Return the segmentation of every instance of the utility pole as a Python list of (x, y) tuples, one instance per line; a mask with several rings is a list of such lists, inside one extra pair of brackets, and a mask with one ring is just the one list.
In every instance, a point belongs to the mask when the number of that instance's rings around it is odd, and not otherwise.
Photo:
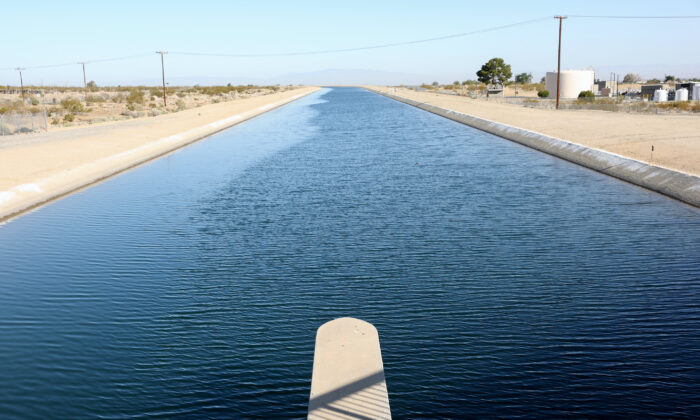
[(165, 84), (164, 71), (164, 55), (167, 54), (167, 51), (156, 51), (156, 53), (160, 54), (161, 58), (162, 72), (163, 94), (164, 103), (164, 107), (167, 107), (166, 88)]
[(87, 104), (87, 86), (86, 81), (85, 62), (79, 62), (81, 63), (77, 63), (82, 65), (83, 76), (84, 82), (84, 91), (85, 101)]
[(22, 71), (26, 69), (24, 68), (19, 67), (15, 69), (19, 72), (21, 87), (21, 96), (23, 102), (25, 98), (24, 93), (23, 84)]
[(559, 19), (559, 33), (558, 56), (558, 60), (557, 83), (556, 109), (559, 110), (560, 90), (560, 80), (561, 58), (561, 45), (562, 23), (563, 19), (567, 19), (567, 16), (556, 16), (553, 18)]

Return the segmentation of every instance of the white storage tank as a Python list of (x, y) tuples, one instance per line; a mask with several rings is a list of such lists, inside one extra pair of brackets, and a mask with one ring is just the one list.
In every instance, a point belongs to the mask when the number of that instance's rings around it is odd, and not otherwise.
[(687, 101), (688, 99), (688, 90), (684, 88), (682, 88), (675, 91), (675, 100), (678, 101)]
[(653, 101), (656, 102), (666, 102), (668, 99), (668, 91), (663, 89), (658, 89), (654, 92)]
[[(565, 99), (577, 98), (580, 92), (589, 90), (593, 90), (594, 78), (594, 70), (561, 70), (560, 87), (561, 91), (560, 98)], [(553, 72), (547, 72), (545, 78), (545, 89), (549, 91), (551, 98), (556, 98), (557, 90), (557, 71)]]
[(693, 88), (693, 92), (692, 99), (695, 100), (700, 100), (700, 84), (695, 84)]

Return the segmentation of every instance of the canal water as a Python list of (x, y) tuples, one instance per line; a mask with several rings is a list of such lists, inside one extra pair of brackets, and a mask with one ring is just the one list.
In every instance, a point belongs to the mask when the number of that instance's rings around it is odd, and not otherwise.
[(0, 226), (0, 417), (5, 418), (295, 418), (306, 416), (316, 327), (336, 317), (353, 316), (372, 322), (379, 330), (393, 416), (400, 418), (437, 417), (700, 416), (700, 212), (679, 202), (360, 89), (328, 88)]

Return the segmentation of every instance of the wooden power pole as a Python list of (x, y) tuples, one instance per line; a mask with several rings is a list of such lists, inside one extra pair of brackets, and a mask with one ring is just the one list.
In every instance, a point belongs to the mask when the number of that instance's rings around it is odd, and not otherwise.
[(164, 107), (167, 107), (167, 103), (166, 90), (164, 74), (164, 55), (167, 54), (167, 51), (156, 51), (156, 53), (160, 54), (161, 58), (162, 72), (163, 94), (164, 103)]
[(86, 79), (85, 62), (78, 63), (82, 65), (83, 76), (84, 82), (84, 93), (85, 101), (87, 104), (87, 88)]
[(24, 68), (19, 67), (15, 69), (19, 72), (21, 89), (21, 96), (23, 102), (25, 98), (24, 92), (23, 85), (22, 71), (26, 69)]
[(553, 18), (559, 19), (559, 32), (558, 55), (557, 81), (556, 105), (556, 109), (559, 110), (560, 92), (560, 82), (561, 60), (561, 45), (562, 23), (563, 19), (567, 19), (567, 16), (556, 16)]

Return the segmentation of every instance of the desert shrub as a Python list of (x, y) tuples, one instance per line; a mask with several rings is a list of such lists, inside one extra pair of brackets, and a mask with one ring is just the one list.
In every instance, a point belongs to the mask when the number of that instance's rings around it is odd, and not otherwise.
[(29, 100), (30, 100), (31, 105), (35, 106), (39, 105), (39, 100), (35, 97), (34, 96), (30, 96)]
[(700, 102), (692, 103), (689, 101), (679, 101), (677, 102), (673, 101), (668, 102), (664, 102), (656, 104), (657, 107), (662, 109), (671, 110), (689, 111), (696, 112), (700, 112)]
[(66, 122), (73, 122), (74, 120), (74, 115), (70, 113), (69, 113), (65, 115), (63, 119), (65, 123)]
[(56, 125), (60, 124), (60, 119), (56, 117), (52, 119), (51, 122), (52, 125)]
[(130, 111), (126, 110), (121, 112), (121, 115), (130, 118), (137, 118), (139, 115), (139, 113), (135, 111)]
[(589, 90), (585, 90), (587, 91), (581, 91), (578, 96), (579, 99), (591, 99), (595, 98), (595, 94), (591, 91)]
[(179, 99), (176, 102), (177, 107), (177, 111), (181, 111), (185, 109), (186, 108), (185, 103), (183, 100)]
[(537, 92), (539, 98), (545, 98), (549, 97), (549, 91), (544, 89)]
[(143, 104), (144, 102), (144, 95), (142, 91), (138, 89), (132, 89), (126, 97), (126, 101), (129, 105), (133, 106), (136, 104)]
[(149, 106), (151, 108), (156, 108), (157, 105), (154, 103), (150, 103)]
[(87, 102), (105, 102), (105, 98), (103, 96), (99, 95), (88, 95), (87, 98)]
[(70, 114), (72, 114), (84, 111), (84, 107), (82, 103), (78, 99), (74, 98), (67, 98), (61, 101), (61, 106)]
[(0, 107), (0, 114), (2, 114), (10, 112), (24, 112), (26, 108), (25, 104), (20, 99), (9, 104), (5, 104), (4, 106)]

